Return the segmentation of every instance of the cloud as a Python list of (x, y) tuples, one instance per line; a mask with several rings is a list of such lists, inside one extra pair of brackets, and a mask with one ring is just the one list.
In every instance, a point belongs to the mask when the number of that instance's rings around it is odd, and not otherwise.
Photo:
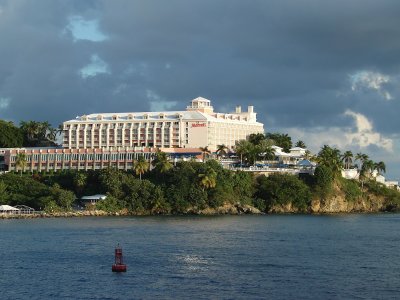
[(385, 149), (386, 151), (393, 152), (393, 140), (382, 136), (382, 135), (374, 130), (372, 125), (370, 121), (362, 114), (347, 110), (345, 113), (345, 115), (353, 117), (355, 124), (355, 129), (350, 133), (346, 133), (345, 136), (348, 144), (356, 144), (361, 148), (365, 148), (372, 145)]
[(75, 42), (82, 40), (86, 40), (94, 42), (101, 42), (107, 40), (109, 37), (102, 33), (99, 28), (99, 22), (97, 19), (91, 20), (86, 20), (81, 16), (71, 16), (67, 19), (69, 20), (68, 24), (63, 31), (63, 33), (70, 32)]
[(97, 54), (93, 54), (91, 57), (91, 62), (79, 71), (82, 78), (94, 77), (100, 74), (110, 74), (110, 71), (107, 63), (100, 58)]
[(178, 102), (176, 101), (167, 101), (163, 100), (160, 96), (153, 91), (151, 90), (147, 90), (146, 93), (147, 98), (150, 102), (149, 101), (151, 111), (167, 111), (176, 106)]
[(317, 127), (303, 129), (295, 128), (286, 128), (286, 132), (295, 138), (305, 141), (309, 148), (314, 152), (318, 152), (321, 146), (325, 144), (331, 145), (337, 147), (342, 150), (348, 149), (357, 150), (365, 150), (371, 147), (383, 149), (387, 153), (392, 153), (394, 149), (394, 142), (391, 138), (384, 136), (380, 133), (375, 131), (371, 122), (367, 117), (359, 113), (348, 110), (344, 112), (344, 116), (350, 117), (354, 120), (352, 126), (336, 127)]
[[(400, 62), (398, 58), (400, 27), (400, 0), (378, 1), (374, 0), (352, 1), (345, 0), (327, 1), (304, 0), (252, 1), (252, 5), (238, 0), (169, 1), (167, 6), (160, 6), (161, 1), (108, 1), (0, 0), (4, 12), (0, 17), (0, 94), (13, 99), (6, 109), (1, 109), (0, 117), (18, 121), (35, 119), (57, 124), (80, 115), (97, 111), (108, 112), (184, 109), (189, 101), (199, 95), (210, 99), (216, 111), (231, 111), (236, 104), (244, 107), (254, 105), (258, 120), (264, 123), (266, 130), (280, 132), (298, 128), (314, 138), (313, 142), (318, 149), (323, 142), (350, 147), (369, 144), (368, 151), (388, 151), (375, 145), (381, 143), (390, 149), (385, 139), (394, 140), (394, 149), (400, 141), (398, 137), (400, 101), (385, 101), (400, 98)], [(348, 110), (364, 116), (372, 127), (368, 130), (368, 123), (360, 121), (358, 130), (355, 115), (343, 115)]]
[(391, 77), (377, 72), (365, 71), (360, 71), (350, 75), (351, 87), (352, 91), (360, 91), (372, 90), (376, 91), (386, 100), (392, 100), (393, 98), (391, 94), (383, 87), (391, 81)]
[(1, 97), (0, 100), (0, 109), (3, 110), (7, 109), (9, 106), (11, 99), (9, 98)]

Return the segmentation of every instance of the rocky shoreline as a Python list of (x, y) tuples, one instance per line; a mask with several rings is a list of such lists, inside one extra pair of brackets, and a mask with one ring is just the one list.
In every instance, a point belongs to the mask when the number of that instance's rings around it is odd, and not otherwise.
[[(388, 211), (385, 207), (383, 199), (373, 199), (374, 201), (361, 200), (354, 202), (343, 201), (343, 199), (334, 198), (327, 200), (313, 200), (309, 209), (308, 212), (300, 211), (294, 207), (290, 203), (284, 206), (281, 205), (272, 207), (267, 213), (262, 212), (258, 209), (250, 205), (234, 204), (226, 204), (220, 207), (214, 208), (207, 208), (202, 210), (190, 209), (182, 215), (201, 215), (205, 216), (222, 215), (237, 215), (250, 214), (254, 215), (269, 214), (294, 214), (298, 213), (315, 214), (332, 214), (355, 213), (376, 213)], [(107, 212), (100, 210), (83, 210), (81, 211), (60, 212), (48, 213), (26, 214), (0, 214), (0, 219), (23, 219), (46, 218), (69, 218), (80, 217), (111, 216), (146, 216), (155, 215), (157, 214), (146, 213), (136, 214), (130, 213), (126, 210), (115, 212)]]
[[(0, 219), (23, 219), (46, 218), (69, 218), (76, 217), (111, 216), (133, 216), (156, 215), (151, 213), (134, 214), (130, 213), (126, 210), (118, 212), (107, 212), (100, 210), (85, 210), (81, 211), (60, 212), (48, 213), (26, 214), (0, 214)], [(229, 204), (216, 208), (208, 208), (201, 210), (188, 210), (184, 215), (229, 215), (252, 214), (263, 214), (261, 211), (254, 207), (249, 205)]]

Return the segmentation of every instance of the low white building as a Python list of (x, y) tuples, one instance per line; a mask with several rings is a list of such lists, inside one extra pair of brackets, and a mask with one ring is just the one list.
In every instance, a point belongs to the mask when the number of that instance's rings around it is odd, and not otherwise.
[(17, 214), (21, 211), (17, 208), (13, 207), (9, 205), (0, 205), (0, 214)]
[(93, 205), (97, 203), (97, 202), (101, 200), (104, 200), (108, 197), (105, 195), (101, 194), (97, 194), (95, 195), (85, 196), (81, 197), (81, 201), (87, 204), (89, 204)]

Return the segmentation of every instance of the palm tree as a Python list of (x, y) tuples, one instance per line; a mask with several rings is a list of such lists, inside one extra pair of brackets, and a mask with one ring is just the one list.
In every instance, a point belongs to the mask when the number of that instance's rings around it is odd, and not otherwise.
[(362, 167), (360, 173), (360, 177), (362, 185), (363, 188), (363, 180), (371, 177), (373, 171), (375, 166), (375, 163), (371, 160), (365, 160), (362, 165)]
[(54, 142), (55, 142), (58, 132), (58, 129), (50, 127), (48, 130), (47, 136), (46, 136), (49, 141)]
[(235, 142), (235, 151), (237, 155), (240, 155), (241, 161), (241, 167), (243, 163), (243, 158), (247, 158), (248, 155), (251, 149), (250, 149), (253, 144), (246, 140), (240, 140)]
[(336, 148), (332, 148), (327, 145), (324, 145), (318, 154), (317, 159), (317, 161), (319, 165), (323, 165), (331, 169), (333, 173), (337, 176), (339, 175), (342, 168), (342, 164), (340, 159), (341, 155), (340, 152), (341, 151)]
[[(369, 160), (369, 156), (360, 152), (358, 153), (357, 153), (355, 157), (355, 161), (359, 161), (362, 165), (364, 163), (362, 162)], [(361, 165), (360, 168), (361, 170)]]
[(16, 156), (16, 165), (17, 169), (20, 169), (20, 174), (22, 177), (22, 171), (25, 171), (25, 167), (27, 166), (27, 161), (26, 154), (24, 153), (18, 153)]
[(305, 149), (306, 147), (305, 143), (301, 140), (300, 140), (296, 142), (295, 147), (299, 147)]
[(50, 123), (46, 121), (39, 123), (39, 138), (41, 141), (46, 140), (47, 136), (48, 138), (48, 133), (51, 129), (52, 127)]
[(217, 157), (217, 158), (221, 157), (225, 155), (226, 155), (227, 152), (226, 151), (228, 148), (223, 144), (221, 145), (217, 145), (217, 151), (216, 149)]
[(203, 155), (203, 162), (205, 162), (206, 157), (211, 154), (211, 152), (208, 148), (208, 146), (204, 146), (206, 147), (201, 147), (199, 148)]
[(216, 185), (216, 180), (217, 174), (212, 168), (208, 167), (205, 172), (198, 175), (198, 176), (200, 180), (199, 184), (203, 187), (203, 192), (205, 189), (214, 188)]
[(137, 161), (135, 162), (134, 167), (134, 169), (137, 176), (138, 174), (140, 178), (140, 182), (142, 179), (142, 174), (144, 174), (147, 170), (148, 172), (149, 166), (149, 162), (145, 159), (143, 155), (142, 155), (140, 156), (139, 156)]
[(382, 161), (379, 162), (375, 164), (375, 169), (377, 170), (378, 174), (381, 174), (381, 172), (385, 173), (386, 171), (386, 166), (384, 162)]
[(76, 190), (78, 194), (81, 194), (83, 190), (87, 183), (87, 177), (88, 177), (86, 172), (76, 172), (73, 178), (73, 182)]
[(349, 169), (352, 163), (353, 153), (350, 151), (346, 151), (342, 156), (342, 162), (344, 162), (346, 170), (347, 169)]
[(157, 149), (157, 151), (155, 154), (155, 158), (152, 162), (152, 164), (160, 173), (164, 173), (171, 169), (173, 166), (168, 157), (166, 153), (161, 151), (162, 150)]
[(39, 122), (33, 121), (29, 121), (27, 122), (23, 121), (20, 123), (20, 127), (26, 136), (26, 137), (28, 140), (29, 141), (36, 139), (39, 133), (40, 125), (39, 127)]
[(264, 148), (262, 153), (260, 154), (262, 155), (264, 160), (273, 160), (275, 156), (275, 150), (270, 146), (268, 146)]

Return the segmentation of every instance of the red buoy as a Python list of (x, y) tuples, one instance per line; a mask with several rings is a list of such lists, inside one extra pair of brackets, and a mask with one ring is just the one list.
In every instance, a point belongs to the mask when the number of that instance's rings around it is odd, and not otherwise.
[(127, 271), (127, 267), (126, 266), (123, 262), (122, 248), (118, 245), (115, 249), (115, 264), (112, 265), (112, 272), (125, 272)]

